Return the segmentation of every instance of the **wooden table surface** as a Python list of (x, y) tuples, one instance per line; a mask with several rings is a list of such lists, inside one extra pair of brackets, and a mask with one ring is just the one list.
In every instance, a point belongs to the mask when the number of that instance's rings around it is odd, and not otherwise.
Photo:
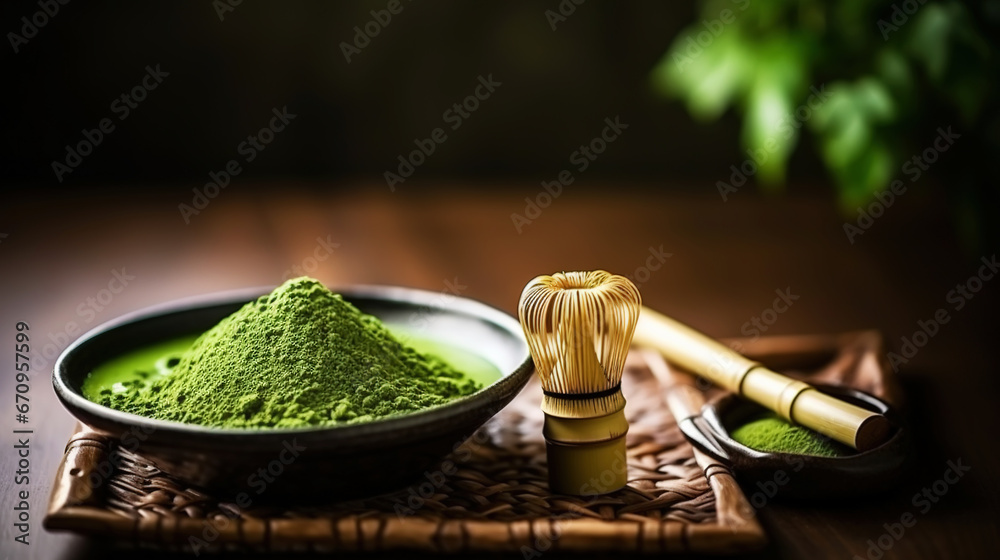
[[(539, 190), (533, 183), (486, 188), (406, 186), (393, 194), (379, 184), (336, 188), (279, 184), (230, 186), (185, 224), (177, 205), (191, 202), (191, 186), (153, 189), (75, 190), (8, 197), (0, 211), (0, 331), (12, 340), (16, 321), (30, 322), (34, 352), (44, 363), (31, 380), (30, 546), (14, 543), (12, 520), (15, 463), (12, 402), (3, 404), (0, 482), (2, 558), (60, 559), (119, 556), (103, 543), (71, 535), (46, 533), (41, 526), (51, 482), (74, 421), (56, 401), (49, 379), (53, 353), (67, 345), (71, 323), (86, 329), (131, 310), (179, 297), (235, 288), (278, 283), (295, 266), (333, 286), (355, 283), (399, 284), (433, 290), (454, 290), (512, 312), (522, 285), (534, 275), (562, 270), (603, 268), (639, 279), (644, 302), (714, 336), (737, 336), (749, 321), (771, 307), (779, 289), (799, 298), (767, 328), (767, 334), (834, 332), (871, 327), (882, 329), (895, 349), (941, 307), (951, 317), (899, 372), (915, 440), (914, 461), (896, 489), (858, 504), (768, 504), (759, 512), (772, 544), (760, 557), (805, 558), (878, 558), (868, 541), (892, 544), (882, 558), (996, 558), (998, 551), (998, 419), (995, 345), (998, 280), (989, 280), (958, 310), (948, 292), (978, 273), (980, 256), (992, 257), (994, 248), (980, 253), (960, 247), (937, 202), (915, 193), (891, 208), (852, 244), (843, 231), (843, 219), (826, 193), (766, 198), (748, 189), (723, 202), (716, 194), (677, 194), (655, 185), (568, 190), (518, 232), (511, 220)], [(972, 468), (926, 508), (913, 497), (942, 479), (950, 460)], [(2, 347), (4, 401), (13, 400), (13, 340)], [(898, 538), (882, 536), (909, 511), (917, 522)], [(133, 277), (118, 294), (102, 293), (116, 273)]]

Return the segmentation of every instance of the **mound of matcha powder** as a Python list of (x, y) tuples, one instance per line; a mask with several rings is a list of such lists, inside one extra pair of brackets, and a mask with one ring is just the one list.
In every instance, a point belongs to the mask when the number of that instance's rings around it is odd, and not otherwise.
[(397, 340), (377, 318), (365, 314), (315, 280), (303, 277), (286, 282), (272, 293), (251, 302), (199, 337), (169, 374), (137, 389), (107, 396), (102, 404), (116, 409), (158, 419), (229, 428), (300, 427), (358, 422), (433, 406), (476, 391), (479, 384), (435, 357), (424, 355)]
[(768, 412), (757, 416), (731, 431), (731, 437), (739, 443), (756, 450), (766, 452), (794, 453), (808, 455), (831, 457), (843, 456), (850, 452), (846, 447), (804, 427), (793, 425), (773, 412)]

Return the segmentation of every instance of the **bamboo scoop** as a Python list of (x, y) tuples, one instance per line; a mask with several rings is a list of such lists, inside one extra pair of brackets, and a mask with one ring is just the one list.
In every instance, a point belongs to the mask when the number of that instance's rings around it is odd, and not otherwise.
[(641, 306), (640, 293), (628, 279), (602, 271), (561, 273), (539, 276), (530, 281), (523, 290), (519, 305), (519, 316), (543, 390), (542, 410), (546, 416), (543, 431), (546, 441), (550, 488), (553, 492), (576, 495), (595, 495), (616, 491), (627, 483), (625, 435), (629, 426), (624, 414), (625, 401), (620, 388), (622, 373)]
[(642, 307), (633, 343), (658, 350), (667, 360), (720, 386), (768, 408), (791, 422), (805, 426), (861, 451), (866, 451), (885, 442), (890, 434), (890, 423), (884, 416), (824, 394), (804, 382), (792, 379), (772, 371), (691, 328), (648, 308)]

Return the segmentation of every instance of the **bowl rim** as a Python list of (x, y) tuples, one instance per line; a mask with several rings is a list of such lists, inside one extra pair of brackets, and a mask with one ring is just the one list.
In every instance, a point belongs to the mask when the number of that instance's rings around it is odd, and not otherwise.
[(123, 434), (129, 430), (148, 428), (164, 436), (195, 437), (202, 443), (232, 442), (233, 438), (278, 439), (315, 436), (357, 439), (404, 430), (433, 427), (457, 415), (494, 406), (491, 417), (507, 403), (496, 404), (498, 394), (506, 386), (512, 383), (523, 387), (534, 368), (527, 344), (517, 320), (502, 310), (466, 297), (421, 289), (389, 285), (355, 284), (333, 287), (332, 292), (344, 295), (346, 300), (367, 299), (414, 305), (451, 314), (465, 315), (479, 319), (509, 334), (520, 343), (523, 354), (518, 366), (510, 371), (502, 371), (498, 379), (475, 392), (432, 407), (355, 424), (313, 426), (298, 428), (223, 428), (150, 418), (109, 408), (89, 400), (69, 383), (69, 367), (78, 352), (94, 339), (141, 321), (199, 308), (219, 305), (247, 303), (274, 290), (278, 286), (263, 286), (223, 291), (181, 298), (139, 309), (102, 323), (80, 336), (61, 353), (53, 366), (52, 379), (54, 390), (66, 409), (80, 421), (87, 422), (77, 411), (121, 427)]

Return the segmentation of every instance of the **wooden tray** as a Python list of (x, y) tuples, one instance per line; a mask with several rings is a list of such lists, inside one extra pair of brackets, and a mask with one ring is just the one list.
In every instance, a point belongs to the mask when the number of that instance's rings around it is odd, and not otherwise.
[[(550, 550), (661, 553), (681, 552), (736, 553), (761, 548), (766, 539), (750, 505), (728, 470), (694, 451), (682, 436), (663, 398), (664, 390), (634, 353), (622, 381), (630, 424), (628, 436), (628, 487), (612, 494), (590, 498), (553, 495), (548, 491), (538, 382), (534, 379), (519, 396), (450, 456), (454, 469), (445, 468), (398, 492), (320, 507), (252, 507), (244, 511), (222, 498), (188, 487), (117, 444), (116, 440), (81, 426), (70, 440), (57, 473), (45, 527), (114, 539), (123, 545), (193, 551), (366, 551), (404, 549), (437, 552), (518, 551), (527, 557)], [(865, 331), (831, 336), (792, 336), (729, 340), (748, 355), (799, 378), (857, 387), (893, 402), (898, 396), (883, 357), (881, 335)], [(706, 386), (708, 399), (719, 393)]]

